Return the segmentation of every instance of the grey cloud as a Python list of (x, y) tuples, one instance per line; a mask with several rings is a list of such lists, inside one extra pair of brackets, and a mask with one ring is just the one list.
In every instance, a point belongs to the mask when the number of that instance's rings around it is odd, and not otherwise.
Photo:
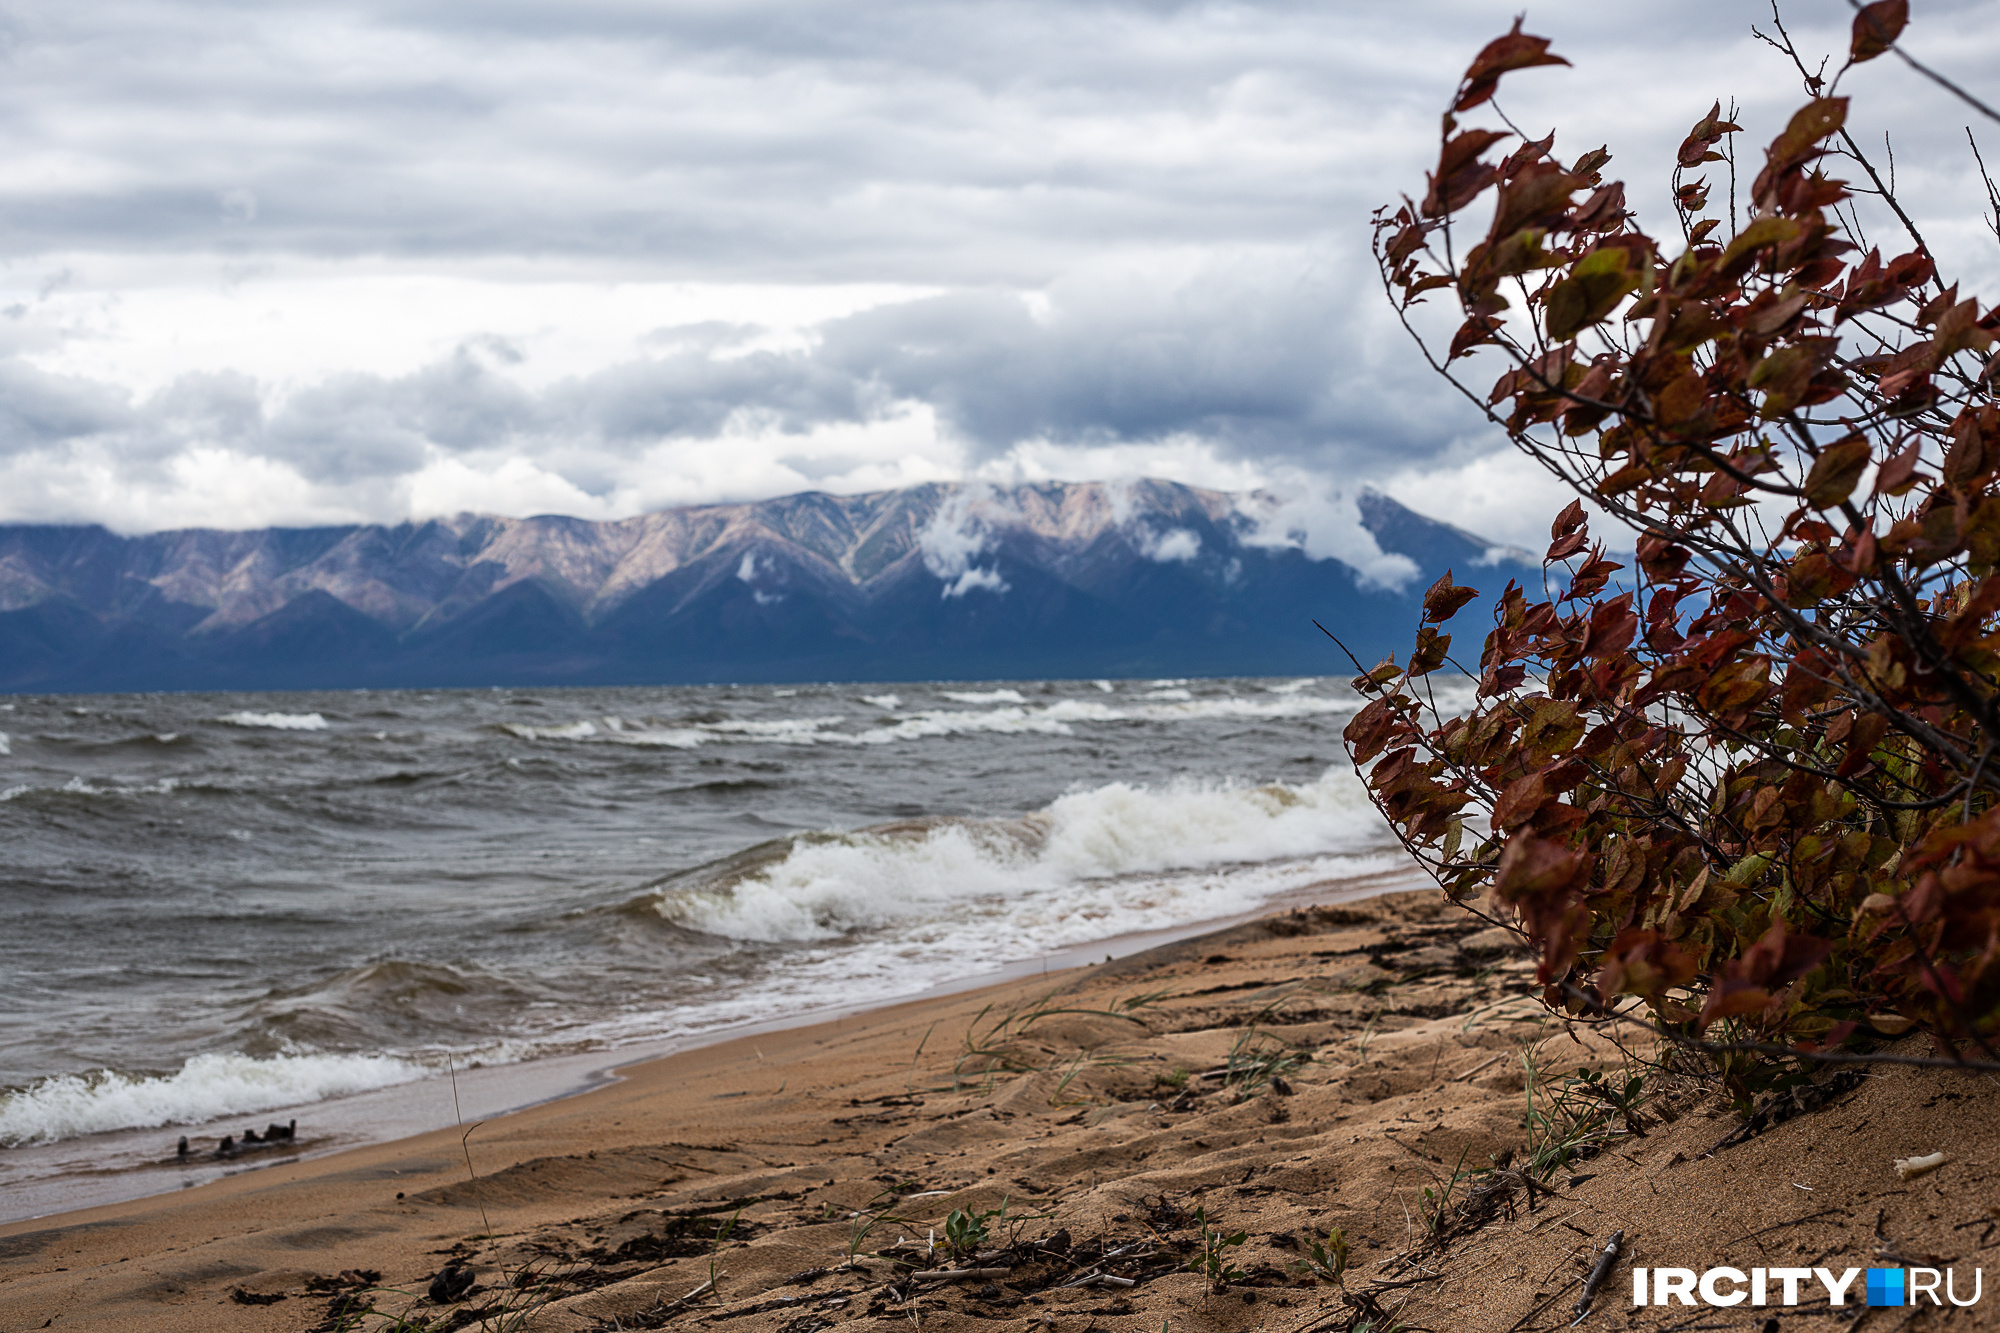
[(1371, 452), (1436, 449), (1469, 416), (1417, 392), (1413, 373), (1385, 374), (1368, 351), (1382, 321), (1347, 298), (1347, 284), (1313, 278), (1307, 256), (1223, 266), (1177, 288), (1146, 280), (1057, 286), (1045, 321), (1012, 295), (968, 293), (879, 308), (829, 326), (819, 356), (858, 378), (876, 377), (897, 394), (929, 402), (989, 457), (1034, 437), (1083, 443), (1146, 440), (1187, 433), (1257, 457), (1311, 457), (1337, 447), (1351, 465), (1367, 468)]
[(810, 356), (763, 351), (723, 359), (701, 351), (682, 351), (669, 356), (617, 366), (559, 386), (550, 393), (546, 409), (553, 420), (620, 442), (678, 436), (706, 436), (718, 433), (735, 413), (749, 411), (787, 431), (801, 431), (829, 421), (865, 419), (866, 385)]
[[(18, 255), (55, 247), (466, 258), (534, 254), (683, 275), (1037, 285), (1112, 248), (1294, 242), (1327, 227), (1353, 228), (1419, 165), (1443, 94), (1478, 41), (1504, 28), (1511, 10), (1475, 0), (1398, 7), (1097, 3), (644, 5), (487, 3), (270, 6), (150, 0), (83, 8), (40, 0), (21, 6), (0, 101), (0, 136), (15, 161), (51, 155), (76, 165), (64, 173), (17, 173), (0, 187), (8, 221), (0, 245)], [(1634, 80), (1688, 87), (1688, 116), (1738, 70), (1759, 5), (1728, 0), (1600, 6), (1572, 0), (1531, 16), (1579, 60), (1579, 69), (1520, 83), (1523, 114), (1564, 106), (1622, 123), (1628, 108), (1602, 95)], [(1796, 15), (1811, 40), (1845, 23), (1814, 10)], [(1954, 8), (1926, 12), (1942, 31)]]
[(19, 453), (41, 448), (49, 444), (104, 434), (127, 426), (134, 418), (126, 395), (118, 388), (78, 377), (50, 374), (16, 358), (0, 358), (0, 453)]

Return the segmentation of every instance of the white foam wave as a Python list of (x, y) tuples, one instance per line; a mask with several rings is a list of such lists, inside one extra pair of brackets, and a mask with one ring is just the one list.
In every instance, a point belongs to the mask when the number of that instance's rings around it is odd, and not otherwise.
[(598, 735), (598, 727), (588, 720), (563, 725), (540, 727), (524, 724), (502, 723), (500, 729), (521, 739), (528, 740), (568, 740), (585, 739)]
[(0, 730), (0, 756), (11, 756), (11, 748), (10, 744), (11, 738), (8, 733)]
[(0, 1145), (12, 1147), (114, 1130), (201, 1123), (224, 1116), (253, 1114), (412, 1081), (427, 1072), (420, 1066), (384, 1055), (284, 1055), (261, 1059), (239, 1054), (202, 1054), (188, 1059), (174, 1075), (130, 1075), (104, 1069), (93, 1074), (51, 1076), (18, 1091), (0, 1094)]
[(1267, 692), (1282, 695), (1294, 694), (1311, 686), (1317, 684), (1320, 678), (1314, 677), (1300, 679), (1278, 684), (1263, 687)]
[(320, 713), (297, 714), (273, 712), (239, 711), (221, 716), (217, 721), (238, 727), (303, 731), (326, 730), (329, 724)]
[(1072, 735), (1073, 730), (1064, 719), (1048, 716), (1045, 711), (1019, 708), (1004, 708), (987, 711), (927, 710), (904, 718), (890, 725), (868, 729), (857, 733), (818, 733), (812, 739), (876, 745), (933, 737), (993, 733)]
[(1020, 704), (1026, 702), (1024, 696), (1010, 688), (1001, 688), (990, 691), (958, 691), (944, 690), (938, 691), (942, 696), (955, 702), (966, 704), (982, 704), (997, 703)]
[(164, 778), (151, 783), (129, 786), (97, 787), (80, 776), (73, 776), (60, 787), (48, 788), (25, 784), (12, 786), (0, 791), (0, 804), (37, 791), (47, 791), (62, 795), (98, 797), (102, 796), (151, 795), (170, 794), (181, 787), (178, 779)]
[(664, 888), (655, 906), (667, 919), (710, 934), (766, 942), (827, 940), (893, 925), (932, 940), (972, 933), (961, 945), (978, 950), (978, 938), (1020, 939), (1037, 922), (1034, 934), (1094, 938), (1209, 916), (1252, 907), (1261, 900), (1249, 877), (1220, 872), (1200, 903), (1164, 904), (1161, 875), (1361, 852), (1382, 841), (1380, 826), (1351, 771), (1332, 768), (1316, 783), (1258, 786), (1185, 783), (1155, 789), (1118, 782), (1066, 796), (1020, 821), (951, 821), (921, 831), (824, 835), (800, 839), (783, 859), (729, 885)]
[[(1295, 694), (1267, 697), (1194, 698), (1188, 689), (1163, 686), (1122, 705), (1069, 698), (1038, 707), (1019, 704), (988, 709), (925, 709), (903, 715), (891, 722), (857, 730), (843, 729), (852, 719), (840, 715), (761, 720), (727, 720), (679, 726), (627, 722), (614, 717), (551, 726), (505, 723), (498, 729), (521, 739), (535, 741), (579, 741), (687, 749), (724, 742), (800, 745), (877, 745), (966, 734), (1025, 734), (1072, 735), (1076, 725), (1133, 721), (1176, 722), (1221, 719), (1269, 720), (1350, 713), (1360, 705), (1357, 699)], [(889, 710), (902, 702), (896, 695), (866, 697), (866, 702)], [(1004, 690), (984, 693), (982, 698), (1015, 692)]]
[(899, 695), (892, 693), (862, 696), (863, 701), (880, 708), (891, 711), (900, 708), (902, 701)]

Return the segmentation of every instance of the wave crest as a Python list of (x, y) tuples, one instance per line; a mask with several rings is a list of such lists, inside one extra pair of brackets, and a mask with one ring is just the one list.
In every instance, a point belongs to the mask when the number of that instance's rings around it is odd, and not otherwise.
[(1017, 820), (938, 819), (883, 826), (850, 833), (804, 835), (679, 876), (657, 887), (653, 909), (675, 925), (726, 938), (770, 943), (823, 941), (890, 926), (923, 928), (926, 921), (951, 934), (1007, 920), (1062, 923), (1061, 936), (1088, 919), (1091, 938), (1253, 907), (1269, 887), (1238, 905), (1255, 876), (1213, 874), (1211, 888), (1175, 904), (1165, 878), (1256, 863), (1298, 861), (1362, 851), (1382, 842), (1381, 830), (1351, 772), (1335, 768), (1317, 781), (1298, 785), (1178, 784), (1155, 789), (1118, 782), (1062, 797), (1044, 809)]
[(420, 1066), (382, 1055), (291, 1054), (260, 1059), (238, 1054), (203, 1054), (190, 1058), (172, 1075), (132, 1075), (109, 1070), (46, 1077), (23, 1089), (0, 1094), (0, 1144), (9, 1147), (57, 1141), (85, 1134), (177, 1124), (198, 1124), (224, 1116), (259, 1113), (412, 1081), (428, 1072)]
[(247, 728), (305, 731), (326, 730), (330, 724), (319, 712), (301, 714), (249, 711), (245, 710), (223, 715), (216, 720), (222, 723)]

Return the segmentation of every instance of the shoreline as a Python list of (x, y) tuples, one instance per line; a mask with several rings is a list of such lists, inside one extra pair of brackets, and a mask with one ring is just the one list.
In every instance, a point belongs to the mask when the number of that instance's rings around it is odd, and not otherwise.
[[(719, 1042), (625, 1068), (616, 1082), (490, 1120), (241, 1175), (198, 1189), (0, 1226), (0, 1311), (6, 1326), (231, 1333), (464, 1328), (553, 1333), (692, 1327), (711, 1333), (819, 1333), (914, 1327), (942, 1333), (1022, 1327), (1036, 1333), (1327, 1333), (1400, 1324), (1475, 1333), (1565, 1329), (1582, 1276), (1614, 1229), (1626, 1243), (1591, 1325), (1667, 1330), (1703, 1311), (1630, 1308), (1630, 1268), (1903, 1263), (1970, 1269), (2000, 1242), (1990, 1206), (2000, 1182), (2000, 1086), (1946, 1070), (1885, 1067), (1820, 1083), (1821, 1098), (1738, 1143), (1724, 1144), (1740, 1121), (1711, 1081), (1632, 1061), (1605, 1030), (1549, 1012), (1511, 940), (1428, 890), (1281, 911), (1093, 964)], [(1645, 1094), (1629, 1117), (1581, 1092), (1576, 1071), (1643, 1079)], [(1846, 1329), (1853, 1312), (1807, 1301), (1784, 1315), (1787, 1330)], [(1342, 1287), (1314, 1275), (1308, 1260), (1333, 1231), (1352, 1249)], [(1891, 1158), (1942, 1152), (1945, 1166), (1914, 1181), (1898, 1179)], [(943, 1252), (952, 1211), (984, 1229), (956, 1259)], [(1760, 1329), (1767, 1311), (1709, 1312), (1704, 1327)], [(1920, 1318), (1913, 1328), (1983, 1328), (1975, 1309)], [(1553, 1132), (1568, 1146), (1540, 1168)]]
[[(679, 1039), (555, 1055), (513, 1063), (460, 1068), (451, 1082), (435, 1072), (407, 1082), (340, 1097), (201, 1122), (112, 1131), (0, 1151), (0, 1166), (44, 1161), (69, 1167), (39, 1175), (0, 1176), (0, 1237), (14, 1224), (55, 1221), (69, 1215), (180, 1192), (289, 1165), (314, 1161), (580, 1096), (617, 1084), (632, 1069), (710, 1046), (942, 999), (1139, 953), (1165, 944), (1209, 934), (1309, 903), (1343, 902), (1423, 886), (1421, 870), (1413, 864), (1300, 886), (1247, 911), (1172, 927), (1106, 937), (1038, 957), (1013, 960), (989, 971), (907, 995), (818, 1008), (789, 1016), (730, 1024)], [(171, 1159), (171, 1141), (184, 1132), (212, 1139), (246, 1124), (294, 1118), (302, 1119), (300, 1148), (278, 1155), (216, 1161), (197, 1152), (186, 1164)], [(164, 1142), (168, 1151), (152, 1155), (151, 1145)]]

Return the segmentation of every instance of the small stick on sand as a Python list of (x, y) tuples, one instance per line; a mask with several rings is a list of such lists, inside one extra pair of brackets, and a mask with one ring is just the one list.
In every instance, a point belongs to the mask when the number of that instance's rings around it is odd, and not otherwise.
[(1095, 1270), (1082, 1276), (1060, 1285), (1057, 1290), (1095, 1284), (1128, 1287), (1137, 1285), (1137, 1280), (1121, 1277)]
[(657, 1318), (677, 1312), (714, 1289), (716, 1278), (712, 1276), (685, 1295), (671, 1302), (660, 1303), (650, 1310), (640, 1312), (651, 1318)]
[(1623, 1239), (1622, 1229), (1613, 1232), (1590, 1272), (1584, 1280), (1579, 1298), (1574, 1308), (1575, 1318), (1572, 1327), (1580, 1324), (1589, 1313), (1596, 1290), (1610, 1274), (1617, 1262)]
[(1506, 1058), (1508, 1053), (1504, 1052), (1493, 1056), (1487, 1060), (1457, 1075), (1454, 1075), (1450, 1081), (1455, 1082), (1462, 1082), (1470, 1079), (1479, 1073)]
[(918, 1281), (952, 1281), (999, 1278), (1011, 1275), (1011, 1268), (996, 1267), (954, 1270), (930, 1270), (913, 1273), (911, 1277)]

